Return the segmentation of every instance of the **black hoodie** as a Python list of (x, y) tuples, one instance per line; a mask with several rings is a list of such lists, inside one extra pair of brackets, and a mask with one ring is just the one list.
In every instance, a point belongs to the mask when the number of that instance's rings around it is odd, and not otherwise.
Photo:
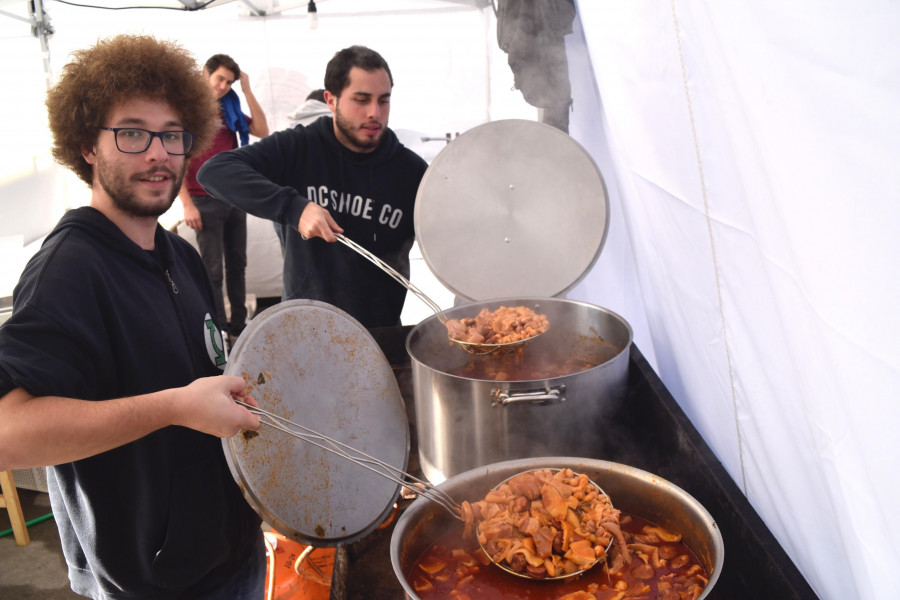
[(414, 241), (413, 209), (419, 184), (427, 168), (426, 162), (399, 142), (394, 132), (387, 128), (378, 147), (370, 153), (356, 153), (343, 146), (334, 135), (332, 117), (322, 117), (308, 126), (279, 131), (251, 145), (217, 155), (205, 163), (198, 172), (198, 181), (212, 196), (230, 203), (254, 215), (282, 224), (285, 234), (284, 295), (286, 299), (305, 298), (323, 301), (343, 309), (368, 328), (398, 325), (407, 290), (376, 266), (340, 243), (330, 244), (319, 238), (303, 240), (297, 229), (302, 210), (313, 200), (330, 212), (347, 237), (366, 248), (409, 278), (409, 252)]
[[(199, 377), (219, 374), (224, 362), (212, 317), (214, 308), (210, 284), (200, 257), (188, 243), (158, 226), (155, 236), (156, 256), (140, 248), (100, 212), (88, 207), (68, 211), (26, 267), (14, 293), (14, 313), (0, 330), (0, 396), (20, 386), (34, 395), (54, 395), (99, 401), (184, 386)], [(260, 519), (247, 504), (228, 470), (220, 438), (172, 425), (130, 443), (92, 457), (48, 469), (48, 483), (53, 513), (59, 529), (73, 591), (94, 597), (98, 589), (114, 599), (187, 597), (216, 586), (233, 574), (246, 559), (259, 532)]]

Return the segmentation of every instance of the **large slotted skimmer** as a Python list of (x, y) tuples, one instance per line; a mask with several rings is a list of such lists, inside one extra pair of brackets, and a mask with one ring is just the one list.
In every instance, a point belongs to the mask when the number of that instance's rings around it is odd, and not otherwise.
[[(380, 268), (408, 290), (434, 311), (436, 316), (442, 324), (446, 326), (448, 321), (439, 305), (419, 288), (384, 261), (357, 243), (340, 233), (336, 234), (338, 241), (359, 254)], [(522, 346), (535, 340), (540, 334), (524, 339), (503, 343), (482, 343), (465, 341), (453, 338), (448, 335), (449, 340), (471, 354), (482, 355), (504, 352)]]

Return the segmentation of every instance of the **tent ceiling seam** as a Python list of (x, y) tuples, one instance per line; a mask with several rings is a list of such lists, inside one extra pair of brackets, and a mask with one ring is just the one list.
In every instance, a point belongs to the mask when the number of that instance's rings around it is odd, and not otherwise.
[(675, 3), (675, 0), (670, 0), (675, 35), (682, 74), (682, 79), (689, 116), (692, 138), (697, 164), (702, 197), (715, 278), (718, 308), (723, 330), (723, 334), (730, 387), (735, 429), (737, 438), (739, 462), (741, 474), (741, 486), (743, 493), (747, 496), (747, 486), (744, 462), (742, 437), (739, 424), (737, 400), (732, 358), (726, 321), (720, 275), (712, 224), (712, 219), (710, 215), (708, 197), (692, 102), (688, 82), (686, 62), (681, 41), (680, 30)]

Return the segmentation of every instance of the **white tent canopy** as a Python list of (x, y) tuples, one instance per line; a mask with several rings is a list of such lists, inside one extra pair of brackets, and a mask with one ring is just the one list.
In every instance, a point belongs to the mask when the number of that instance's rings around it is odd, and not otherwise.
[[(612, 217), (607, 245), (591, 273), (568, 295), (621, 313), (635, 329), (635, 342), (820, 598), (894, 598), (893, 574), (900, 572), (900, 520), (890, 507), (900, 494), (897, 472), (900, 453), (900, 318), (894, 304), (900, 296), (900, 86), (900, 56), (894, 36), (900, 29), (900, 5), (894, 2), (715, 2), (708, 0), (637, 1), (577, 0), (578, 17), (566, 42), (574, 100), (569, 133), (593, 155), (609, 187)], [(379, 10), (326, 11), (343, 0), (319, 1), (319, 29), (305, 29), (306, 9), (260, 18), (238, 3), (191, 13), (158, 14), (165, 11), (96, 11), (47, 2), (56, 32), (50, 39), (50, 65), (58, 70), (68, 52), (109, 34), (137, 30), (180, 40), (201, 60), (215, 52), (231, 53), (250, 75), (273, 125), (321, 80), (325, 63), (335, 50), (355, 42), (369, 45), (386, 55), (397, 81), (390, 124), (435, 137), (501, 118), (537, 118), (511, 91), (505, 55), (497, 49), (494, 11), (478, 2), (379, 1)], [(7, 106), (1, 164), (17, 165), (0, 184), (0, 234), (14, 206), (4, 195), (32, 173), (50, 169), (43, 126), (43, 57), (26, 24), (0, 18), (1, 78), (17, 105)], [(63, 200), (42, 208), (52, 225)], [(81, 191), (58, 182), (57, 196)]]

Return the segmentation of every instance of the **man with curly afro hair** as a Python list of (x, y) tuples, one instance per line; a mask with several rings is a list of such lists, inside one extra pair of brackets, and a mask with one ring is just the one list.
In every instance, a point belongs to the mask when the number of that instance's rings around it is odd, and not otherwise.
[(209, 279), (200, 257), (190, 244), (159, 225), (157, 218), (171, 206), (181, 186), (189, 158), (209, 143), (219, 123), (217, 102), (193, 57), (180, 46), (148, 36), (122, 35), (74, 53), (47, 99), (54, 157), (91, 186), (90, 204), (67, 211), (26, 267), (14, 292), (14, 313), (0, 329), (0, 470), (48, 466), (48, 489), (74, 592), (98, 600), (174, 599), (211, 600), (258, 599), (264, 596), (266, 565), (261, 520), (245, 500), (228, 467), (220, 438), (259, 428), (259, 419), (233, 400), (241, 397), (254, 406), (242, 378), (221, 374), (225, 362)]

